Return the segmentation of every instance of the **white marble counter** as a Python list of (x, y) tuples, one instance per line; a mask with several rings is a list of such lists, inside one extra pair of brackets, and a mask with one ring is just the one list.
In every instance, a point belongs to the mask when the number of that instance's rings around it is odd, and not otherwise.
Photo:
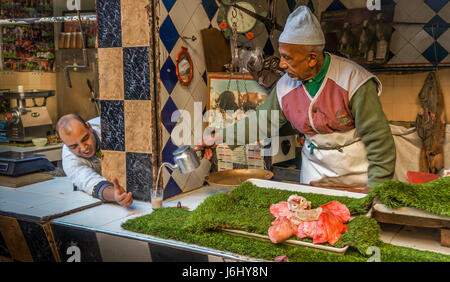
[[(132, 205), (126, 209), (115, 204), (107, 203), (75, 213), (51, 220), (52, 224), (56, 224), (89, 230), (101, 233), (132, 239), (188, 250), (240, 261), (256, 261), (254, 259), (201, 246), (195, 245), (173, 240), (163, 239), (156, 237), (123, 229), (121, 225), (128, 220), (137, 217), (149, 214), (153, 211), (151, 203), (134, 200)], [(212, 194), (229, 191), (228, 190), (209, 186), (204, 186), (192, 191), (175, 196), (163, 202), (163, 207), (176, 207), (179, 202), (190, 210), (194, 209), (205, 199)]]
[(54, 218), (94, 206), (101, 204), (101, 201), (81, 191), (73, 191), (73, 185), (68, 177), (54, 177), (53, 179), (46, 181), (15, 188), (0, 186), (0, 214), (20, 218), (26, 219), (38, 222), (44, 222)]

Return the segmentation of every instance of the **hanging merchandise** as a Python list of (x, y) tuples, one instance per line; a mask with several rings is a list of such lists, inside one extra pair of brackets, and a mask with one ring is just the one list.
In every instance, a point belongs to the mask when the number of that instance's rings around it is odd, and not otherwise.
[(247, 69), (250, 73), (254, 79), (260, 85), (267, 90), (270, 90), (284, 73), (284, 72), (279, 66), (280, 59), (275, 56), (269, 56), (264, 59), (263, 51), (259, 46), (253, 50), (243, 50), (241, 53), (241, 61), (245, 69)]
[(326, 51), (346, 57), (366, 67), (371, 68), (381, 67), (388, 61), (389, 55), (389, 46), (393, 29), (392, 27), (394, 15), (394, 5), (387, 4), (382, 6), (382, 10), (369, 10), (365, 8), (325, 11), (321, 15), (321, 25), (327, 41), (325, 47)]
[(418, 136), (423, 140), (420, 156), (420, 171), (427, 173), (438, 174), (444, 167), (444, 149), (445, 133), (446, 117), (444, 105), (444, 97), (437, 76), (435, 72), (431, 72), (426, 79), (423, 87), (419, 94), (419, 99), (421, 106), (421, 111), (417, 116), (416, 123)]
[[(10, 24), (2, 26), (2, 38), (3, 42), (2, 51), (3, 70), (8, 71), (53, 71), (55, 57), (54, 34), (53, 24), (33, 24), (27, 25), (23, 24), (19, 25)], [(53, 16), (52, 0), (37, 0), (33, 1), (25, 0), (2, 0), (0, 3), (1, 19), (11, 19), (45, 17)]]

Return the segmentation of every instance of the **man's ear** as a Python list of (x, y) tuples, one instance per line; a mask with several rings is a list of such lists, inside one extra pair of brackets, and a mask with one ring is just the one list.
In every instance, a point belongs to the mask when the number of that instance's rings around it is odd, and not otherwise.
[(311, 53), (309, 59), (308, 65), (310, 68), (314, 68), (317, 64), (318, 63), (317, 58), (317, 54), (313, 53)]

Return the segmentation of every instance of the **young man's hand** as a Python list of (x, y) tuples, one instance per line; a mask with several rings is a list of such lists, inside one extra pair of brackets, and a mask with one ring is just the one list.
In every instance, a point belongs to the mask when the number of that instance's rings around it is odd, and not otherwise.
[(114, 178), (113, 182), (114, 186), (113, 188), (114, 190), (114, 201), (118, 203), (120, 205), (124, 207), (128, 207), (129, 206), (133, 203), (132, 192), (130, 192), (126, 193), (125, 189), (121, 186), (119, 184), (117, 178)]
[(117, 178), (114, 178), (113, 182), (113, 186), (109, 186), (104, 189), (102, 194), (103, 198), (107, 201), (113, 201), (120, 205), (120, 206), (127, 207), (131, 205), (133, 203), (132, 192), (130, 192), (126, 193), (125, 189), (119, 184)]

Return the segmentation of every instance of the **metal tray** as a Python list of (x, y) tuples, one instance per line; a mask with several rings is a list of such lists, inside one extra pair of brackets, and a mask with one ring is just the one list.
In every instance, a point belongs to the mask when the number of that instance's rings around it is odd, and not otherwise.
[(263, 179), (267, 180), (273, 178), (273, 172), (267, 170), (257, 169), (235, 169), (231, 170), (226, 170), (212, 173), (204, 178), (210, 185), (222, 188), (233, 188), (239, 186), (243, 182), (250, 178), (257, 179)]
[[(309, 242), (300, 241), (296, 240), (286, 240), (280, 243), (283, 244), (291, 246), (302, 246), (317, 249), (344, 255), (347, 250), (349, 246), (346, 246), (342, 248), (337, 248), (318, 244), (314, 244)], [(266, 235), (256, 234), (238, 230), (228, 229), (223, 229), (222, 232), (233, 235), (241, 236), (271, 242), (269, 237)]]

